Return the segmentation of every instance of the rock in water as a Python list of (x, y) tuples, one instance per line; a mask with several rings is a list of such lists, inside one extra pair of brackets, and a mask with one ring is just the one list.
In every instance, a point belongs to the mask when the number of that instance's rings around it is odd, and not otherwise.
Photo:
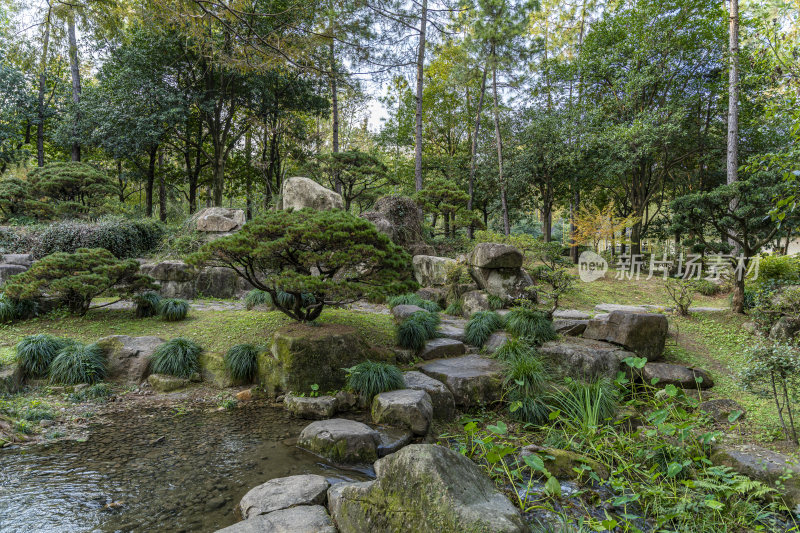
[(363, 423), (345, 419), (331, 419), (311, 423), (302, 430), (298, 440), (298, 445), (314, 453), (339, 463), (370, 463), (377, 459), (377, 448), (380, 443), (379, 433)]
[(282, 188), (282, 210), (310, 208), (317, 210), (343, 209), (344, 205), (341, 195), (323, 186), (308, 178), (302, 177), (293, 177), (284, 181)]
[(332, 396), (302, 397), (291, 394), (287, 394), (285, 398), (284, 403), (288, 411), (299, 418), (321, 420), (330, 418), (335, 414), (337, 405), (337, 400)]
[(455, 416), (455, 405), (453, 395), (450, 391), (443, 383), (420, 372), (416, 371), (409, 371), (404, 373), (404, 380), (407, 388), (425, 391), (430, 397), (433, 408), (433, 417), (438, 419), (449, 420)]
[(376, 481), (360, 483), (341, 483), (330, 488), (328, 495), (330, 511), (341, 533), (427, 532), (446, 533), (479, 532), (494, 533), (520, 533), (529, 531), (516, 508), (494, 485), (478, 466), (461, 454), (440, 446), (427, 444), (408, 445), (398, 452), (378, 460), (375, 465)]
[(325, 508), (320, 505), (301, 505), (254, 517), (217, 531), (217, 533), (336, 533), (338, 532)]
[(309, 474), (285, 477), (271, 480), (250, 490), (242, 499), (239, 505), (239, 509), (243, 518), (247, 519), (264, 514), (301, 505), (323, 505), (326, 501), (327, 491), (330, 485), (323, 476)]
[(373, 400), (371, 411), (373, 423), (407, 428), (417, 435), (426, 435), (433, 416), (433, 409), (430, 396), (424, 390), (402, 389), (378, 394)]

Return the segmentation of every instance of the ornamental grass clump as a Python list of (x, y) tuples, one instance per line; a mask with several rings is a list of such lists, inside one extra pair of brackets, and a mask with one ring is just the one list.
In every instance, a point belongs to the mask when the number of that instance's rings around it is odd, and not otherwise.
[(614, 382), (607, 378), (602, 378), (586, 382), (567, 378), (565, 387), (559, 388), (552, 398), (551, 403), (554, 408), (561, 411), (563, 419), (568, 425), (584, 430), (596, 428), (602, 424), (608, 424), (617, 411), (619, 397)]
[(525, 339), (532, 345), (537, 346), (549, 341), (556, 339), (557, 335), (552, 322), (544, 312), (534, 310), (527, 308), (519, 307), (510, 311), (506, 317), (505, 329), (511, 334)]
[(463, 313), (463, 305), (461, 300), (455, 300), (448, 305), (444, 313), (453, 316), (461, 316)]
[(25, 376), (33, 378), (43, 377), (47, 375), (51, 364), (61, 350), (66, 345), (65, 341), (48, 334), (37, 334), (24, 337), (16, 346), (16, 359), (22, 370)]
[(257, 289), (253, 289), (246, 294), (245, 299), (245, 306), (247, 310), (251, 310), (257, 307), (269, 307), (273, 305), (272, 298), (268, 292)]
[(436, 313), (441, 311), (441, 307), (435, 302), (421, 298), (421, 297), (414, 293), (407, 293), (391, 297), (387, 300), (387, 304), (391, 309), (399, 305), (414, 305), (430, 312)]
[(238, 381), (251, 382), (256, 375), (258, 368), (258, 364), (257, 357), (260, 351), (258, 347), (252, 344), (239, 344), (230, 348), (224, 357), (224, 361), (225, 367), (231, 378)]
[(368, 360), (346, 369), (347, 375), (347, 387), (361, 397), (369, 401), (376, 395), (380, 393), (403, 388), (405, 385), (402, 373), (396, 366), (382, 362), (375, 362)]
[(551, 409), (546, 400), (549, 389), (548, 373), (542, 359), (532, 350), (525, 354), (514, 358), (507, 362), (506, 371), (505, 386), (508, 390), (507, 399), (509, 403), (509, 412), (513, 418), (525, 422), (542, 425), (547, 423)]
[(183, 299), (171, 298), (161, 300), (159, 312), (162, 319), (171, 322), (184, 320), (187, 316), (189, 309), (189, 302)]
[(194, 342), (186, 338), (178, 337), (170, 340), (160, 345), (154, 352), (151, 357), (151, 369), (153, 373), (170, 375), (183, 378), (188, 378), (193, 374), (199, 371), (199, 356), (202, 352), (202, 348)]
[(426, 341), (436, 337), (440, 319), (438, 314), (425, 311), (417, 311), (407, 318), (397, 326), (397, 342), (402, 347), (418, 351), (423, 347)]
[(145, 292), (138, 294), (134, 297), (135, 309), (135, 316), (138, 318), (145, 318), (159, 315), (161, 306), (163, 299), (160, 294), (154, 291), (145, 291)]
[(66, 344), (58, 353), (50, 365), (49, 372), (50, 383), (73, 385), (85, 383), (92, 384), (102, 381), (106, 377), (107, 369), (107, 360), (101, 348), (96, 344), (87, 344), (71, 341)]
[(471, 345), (481, 347), (494, 332), (502, 329), (503, 325), (502, 317), (493, 311), (480, 311), (473, 314), (470, 318), (465, 327), (464, 333), (466, 342)]

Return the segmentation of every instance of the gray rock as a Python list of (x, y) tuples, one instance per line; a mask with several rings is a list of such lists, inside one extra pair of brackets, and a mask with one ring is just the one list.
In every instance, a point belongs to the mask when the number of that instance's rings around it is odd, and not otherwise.
[[(692, 389), (696, 388), (705, 389), (713, 387), (714, 383), (710, 375), (701, 369), (697, 369), (676, 364), (648, 362), (641, 371), (642, 378), (645, 382), (650, 383), (657, 378), (656, 386), (660, 387), (664, 387), (671, 384), (683, 388)], [(698, 385), (697, 379), (701, 377), (701, 381)]]
[(634, 305), (614, 304), (602, 303), (596, 305), (594, 309), (596, 313), (610, 313), (613, 311), (618, 311), (638, 313), (645, 313), (649, 311), (646, 307), (639, 305)]
[(415, 255), (412, 260), (415, 279), (421, 286), (442, 286), (446, 284), (448, 269), (452, 268), (457, 264), (455, 260), (449, 258), (424, 255)]
[(162, 281), (158, 283), (159, 287), (158, 291), (161, 296), (165, 298), (178, 298), (190, 300), (196, 298), (197, 294), (195, 280), (182, 282), (180, 281)]
[(442, 420), (451, 420), (455, 415), (455, 404), (452, 392), (440, 381), (417, 371), (408, 371), (403, 374), (406, 388), (424, 391), (429, 395), (433, 409), (433, 417)]
[(447, 292), (445, 289), (436, 287), (425, 287), (420, 289), (416, 292), (417, 296), (423, 299), (435, 302), (443, 309), (447, 307)]
[(24, 374), (21, 367), (14, 365), (12, 366), (4, 367), (0, 367), (0, 394), (16, 394), (21, 388), (24, 381)]
[(330, 516), (324, 507), (319, 505), (303, 505), (256, 516), (248, 520), (244, 520), (233, 525), (217, 531), (219, 533), (337, 533)]
[(607, 317), (600, 319), (596, 318), (589, 321), (583, 335), (586, 338), (611, 342), (620, 345), (642, 357), (646, 357), (650, 361), (658, 359), (662, 355), (668, 330), (668, 321), (665, 315), (654, 313), (640, 313), (617, 311), (611, 311)]
[(197, 269), (180, 260), (168, 260), (157, 263), (150, 263), (142, 265), (140, 268), (141, 273), (148, 275), (158, 281), (168, 281), (185, 282), (194, 281), (198, 274)]
[(579, 320), (587, 320), (591, 318), (591, 315), (585, 312), (577, 310), (571, 309), (558, 309), (553, 314), (553, 318), (556, 319)]
[(378, 456), (382, 457), (398, 451), (410, 443), (414, 436), (413, 432), (407, 429), (399, 428), (382, 427), (377, 430), (379, 434)]
[(27, 271), (29, 267), (21, 265), (11, 264), (0, 264), (0, 284), (4, 283), (13, 276)]
[(528, 296), (531, 294), (525, 289), (533, 284), (532, 279), (524, 269), (520, 268), (505, 268), (489, 269), (485, 268), (471, 267), (470, 274), (477, 284), (479, 288), (502, 299), (507, 302), (516, 299)]
[(420, 365), (419, 370), (425, 374), (444, 383), (452, 393), (456, 406), (469, 407), (489, 404), (500, 399), (502, 393), (503, 373), (503, 367), (498, 361), (482, 357), (478, 355), (468, 355), (460, 357), (436, 360)]
[(548, 362), (548, 368), (555, 378), (570, 377), (576, 379), (592, 380), (602, 377), (615, 378), (619, 370), (622, 359), (636, 355), (612, 344), (600, 341), (576, 337), (568, 337), (544, 343), (539, 349), (539, 353)]
[(477, 312), (491, 310), (488, 298), (488, 293), (482, 290), (476, 290), (465, 293), (462, 297), (462, 310), (465, 317), (470, 317)]
[(460, 328), (450, 324), (442, 323), (438, 329), (438, 333), (439, 337), (444, 338), (455, 340), (460, 342), (464, 342), (464, 334), (465, 336), (464, 328)]
[(114, 381), (120, 381), (129, 383), (138, 384), (145, 380), (150, 372), (149, 365), (150, 359), (156, 349), (166, 341), (154, 336), (134, 337), (124, 335), (114, 335), (100, 339), (97, 343), (105, 353), (108, 363), (108, 379)]
[(336, 393), (335, 397), (336, 403), (336, 411), (339, 412), (347, 411), (353, 409), (357, 403), (357, 398), (352, 392), (341, 390)]
[(231, 269), (223, 267), (208, 267), (201, 270), (196, 279), (195, 288), (197, 294), (208, 297), (227, 299), (233, 298), (240, 292), (239, 285), (239, 276)]
[(426, 360), (458, 356), (464, 354), (466, 350), (464, 343), (460, 341), (448, 338), (437, 338), (428, 340), (418, 354), (421, 359)]
[(488, 354), (492, 354), (509, 340), (509, 336), (506, 332), (502, 331), (498, 331), (491, 334), (490, 336), (484, 344), (483, 351)]
[(163, 374), (152, 374), (148, 376), (147, 381), (151, 388), (159, 392), (172, 392), (187, 387), (191, 384), (191, 380)]
[[(375, 203), (371, 211), (363, 213), (361, 217), (373, 222), (380, 231), (390, 237), (393, 242), (411, 252), (415, 251), (411, 256), (423, 253), (433, 253), (433, 248), (423, 243), (422, 227), (423, 221), (422, 211), (413, 199), (405, 196), (393, 195), (379, 198)], [(418, 251), (422, 248), (428, 248), (429, 252)]]
[(689, 310), (690, 313), (724, 313), (729, 311), (729, 308), (707, 307), (701, 306), (696, 307), (690, 307)]
[(33, 264), (34, 258), (32, 254), (2, 254), (2, 263), (4, 264), (19, 265), (29, 267)]
[(786, 316), (781, 316), (775, 323), (770, 330), (769, 335), (770, 338), (778, 341), (785, 342), (793, 340), (800, 332), (800, 319)]
[(331, 419), (311, 423), (302, 430), (298, 440), (298, 445), (312, 452), (338, 463), (372, 463), (377, 457), (377, 447), (380, 441), (378, 432), (363, 423), (345, 419)]
[(394, 317), (398, 322), (402, 322), (416, 312), (423, 311), (425, 310), (418, 306), (414, 305), (402, 304), (394, 307), (391, 311)]
[(194, 216), (197, 231), (217, 233), (230, 232), (238, 231), (246, 222), (245, 210), (220, 207), (206, 207), (197, 212)]
[(426, 435), (433, 417), (433, 409), (430, 396), (424, 390), (408, 389), (402, 389), (381, 393), (375, 396), (372, 403), (371, 414), (373, 422), (377, 424), (383, 424), (410, 429), (416, 435)]
[(513, 246), (505, 244), (484, 242), (477, 244), (468, 257), (469, 264), (475, 267), (488, 269), (509, 268), (521, 268), (523, 261), (523, 256), (521, 252)]
[(732, 413), (739, 411), (741, 413), (736, 421), (744, 420), (746, 413), (745, 408), (735, 401), (730, 399), (713, 399), (702, 402), (698, 405), (697, 409), (706, 413), (719, 423), (724, 424), (730, 424), (729, 417)]
[(323, 186), (308, 178), (302, 177), (293, 177), (284, 181), (282, 188), (282, 209), (286, 210), (291, 209), (299, 210), (305, 208), (311, 208), (316, 210), (343, 209), (344, 205), (341, 195)]
[(303, 397), (294, 395), (290, 393), (285, 396), (284, 403), (288, 411), (299, 418), (318, 420), (329, 419), (336, 413), (337, 401), (335, 397), (331, 396)]
[(491, 533), (520, 533), (529, 531), (516, 508), (495, 486), (479, 467), (463, 455), (444, 447), (427, 444), (413, 444), (376, 462), (375, 467), (377, 477), (375, 481), (359, 483), (343, 483), (330, 487), (328, 495), (330, 511), (341, 533), (431, 532), (450, 533), (472, 531)]
[(580, 336), (585, 330), (590, 320), (568, 319), (553, 319), (553, 326), (556, 332), (562, 335), (571, 336)]
[(298, 475), (274, 479), (260, 485), (247, 492), (240, 502), (239, 509), (242, 517), (246, 519), (280, 510), (302, 505), (325, 505), (327, 497), (327, 491), (331, 484), (323, 476), (307, 474), (309, 475)]

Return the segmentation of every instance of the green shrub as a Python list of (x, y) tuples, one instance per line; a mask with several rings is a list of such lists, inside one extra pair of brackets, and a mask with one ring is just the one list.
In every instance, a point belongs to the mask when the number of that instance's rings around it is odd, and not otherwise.
[(235, 380), (249, 382), (257, 375), (258, 365), (257, 357), (260, 351), (257, 346), (250, 344), (239, 344), (230, 348), (224, 357), (224, 364), (230, 376)]
[(189, 309), (189, 302), (185, 300), (174, 298), (167, 298), (162, 300), (161, 300), (159, 312), (162, 319), (172, 322), (184, 320), (187, 316)]
[(246, 309), (251, 310), (256, 307), (261, 306), (267, 307), (272, 306), (272, 298), (268, 292), (257, 289), (253, 289), (246, 294), (245, 299), (245, 305)]
[(145, 318), (159, 315), (162, 300), (163, 300), (160, 294), (154, 291), (146, 291), (136, 295), (133, 299), (135, 306), (135, 314), (137, 318)]
[(157, 347), (151, 357), (151, 369), (153, 373), (170, 375), (184, 378), (188, 378), (193, 374), (199, 371), (199, 356), (202, 352), (202, 348), (194, 342), (186, 338), (178, 337), (172, 339)]
[(405, 385), (402, 373), (396, 366), (387, 363), (379, 362), (375, 362), (368, 360), (347, 369), (347, 387), (363, 398), (370, 400), (379, 393), (403, 388)]
[(417, 311), (406, 319), (409, 320), (420, 323), (424, 326), (426, 334), (429, 339), (437, 337), (437, 332), (441, 319), (437, 313), (426, 311)]
[(52, 383), (71, 385), (85, 383), (92, 384), (105, 379), (107, 369), (106, 364), (106, 358), (101, 348), (96, 344), (87, 345), (74, 341), (66, 344), (58, 353), (52, 362), (49, 369), (49, 378)]
[(0, 323), (9, 323), (18, 320), (31, 318), (37, 314), (38, 306), (37, 301), (28, 299), (20, 300), (14, 300), (0, 293)]
[(768, 255), (762, 255), (759, 260), (758, 277), (757, 283), (764, 283), (775, 280), (793, 283), (800, 282), (800, 259), (796, 256)]
[(493, 357), (501, 361), (510, 363), (517, 359), (523, 359), (537, 356), (535, 348), (528, 343), (524, 338), (510, 338), (493, 353)]
[(508, 360), (506, 371), (505, 386), (508, 391), (509, 410), (512, 417), (525, 422), (537, 424), (545, 424), (548, 420), (551, 409), (546, 400), (549, 388), (548, 375), (544, 363), (529, 346), (527, 351), (520, 351), (521, 355)]
[(692, 287), (696, 292), (705, 296), (713, 296), (720, 293), (722, 289), (721, 286), (709, 280), (705, 279), (701, 279), (693, 281)]
[(65, 341), (47, 334), (38, 334), (24, 337), (16, 346), (16, 359), (25, 375), (29, 377), (43, 377), (47, 375), (51, 364), (58, 354), (65, 346)]
[(524, 338), (530, 343), (537, 346), (542, 344), (547, 341), (554, 340), (557, 336), (551, 320), (542, 312), (527, 308), (518, 307), (510, 311), (506, 317), (506, 330), (513, 335)]
[(143, 220), (107, 219), (96, 223), (73, 221), (58, 222), (48, 226), (39, 234), (32, 252), (37, 259), (57, 252), (73, 253), (82, 248), (103, 248), (109, 251), (117, 258), (124, 259), (143, 256), (155, 250), (166, 233), (164, 227), (159, 221)]
[(417, 351), (419, 351), (430, 337), (425, 323), (421, 321), (408, 318), (397, 326), (397, 342), (399, 346)]
[(461, 300), (455, 300), (448, 305), (445, 311), (446, 314), (454, 316), (461, 316), (463, 313), (463, 305)]
[(468, 344), (481, 347), (495, 331), (502, 329), (503, 325), (503, 320), (495, 311), (479, 311), (471, 316), (465, 327), (465, 339)]
[(618, 395), (613, 382), (607, 378), (585, 382), (567, 378), (566, 387), (558, 390), (552, 397), (553, 408), (560, 410), (567, 424), (584, 429), (595, 428), (610, 421), (616, 412), (618, 403)]
[(491, 310), (498, 310), (503, 308), (505, 304), (504, 299), (494, 294), (488, 294), (488, 305)]
[(9, 323), (14, 321), (17, 317), (16, 311), (16, 307), (11, 299), (7, 298), (4, 294), (0, 298), (0, 323)]

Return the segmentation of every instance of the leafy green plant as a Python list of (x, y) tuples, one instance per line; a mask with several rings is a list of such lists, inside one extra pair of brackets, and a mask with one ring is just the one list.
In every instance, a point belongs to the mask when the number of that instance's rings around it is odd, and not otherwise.
[(159, 312), (162, 319), (172, 322), (184, 320), (187, 317), (189, 309), (189, 302), (183, 299), (171, 298), (167, 298), (160, 301)]
[(511, 358), (506, 365), (506, 375), (505, 384), (509, 406), (509, 411), (512, 417), (525, 422), (537, 424), (545, 424), (548, 420), (551, 409), (545, 399), (550, 388), (548, 373), (542, 359), (530, 349), (521, 355)]
[(16, 307), (11, 299), (10, 299), (3, 294), (0, 298), (0, 323), (9, 323), (14, 321), (17, 317), (16, 311)]
[(91, 400), (98, 401), (103, 401), (110, 397), (112, 393), (111, 387), (105, 383), (96, 383), (81, 390), (74, 392), (69, 395), (69, 399), (74, 402), (82, 402)]
[(249, 382), (255, 377), (258, 369), (258, 364), (257, 357), (260, 351), (258, 347), (252, 344), (239, 344), (230, 348), (224, 357), (224, 364), (230, 376), (235, 380)]
[(24, 337), (16, 346), (16, 359), (24, 374), (29, 377), (43, 377), (47, 375), (51, 364), (58, 354), (65, 346), (65, 341), (57, 338), (48, 334), (37, 334)]
[(431, 338), (429, 323), (426, 319), (413, 319), (413, 314), (397, 326), (397, 343), (402, 347), (418, 351), (424, 346), (425, 342)]
[(445, 311), (446, 314), (454, 316), (461, 316), (463, 313), (463, 305), (460, 299), (452, 302), (448, 305)]
[(618, 395), (613, 381), (603, 378), (586, 382), (567, 378), (566, 387), (557, 389), (551, 399), (553, 408), (558, 409), (565, 418), (568, 424), (587, 430), (597, 427), (608, 422), (616, 413), (618, 402)]
[(49, 372), (49, 378), (52, 383), (71, 385), (85, 383), (92, 384), (104, 380), (107, 370), (107, 363), (105, 355), (100, 347), (96, 344), (85, 344), (73, 341), (66, 344), (58, 353), (50, 365)]
[(151, 357), (151, 368), (154, 373), (171, 375), (179, 377), (188, 378), (193, 374), (199, 371), (199, 356), (202, 352), (202, 348), (192, 340), (180, 337), (172, 339), (157, 347)]
[(504, 299), (494, 294), (488, 294), (488, 303), (490, 310), (498, 310), (503, 308), (505, 304)]
[(713, 296), (718, 294), (722, 291), (722, 287), (718, 284), (706, 279), (700, 279), (694, 281), (693, 286), (694, 291), (705, 296)]
[(464, 333), (466, 342), (471, 345), (476, 346), (482, 346), (494, 332), (503, 328), (503, 322), (502, 317), (493, 311), (480, 311), (473, 314), (470, 318), (465, 327)]
[(9, 323), (18, 320), (27, 319), (37, 315), (38, 308), (38, 303), (31, 299), (15, 300), (8, 297), (4, 294), (0, 294), (0, 323)]
[(246, 309), (251, 310), (256, 307), (262, 306), (265, 307), (269, 307), (273, 305), (272, 298), (268, 292), (257, 289), (253, 289), (246, 294), (245, 299), (245, 305)]
[(516, 359), (523, 358), (536, 357), (536, 352), (534, 347), (523, 338), (510, 338), (493, 353), (493, 357), (501, 361), (509, 363)]
[(367, 360), (350, 368), (346, 369), (347, 375), (347, 387), (363, 398), (370, 400), (379, 393), (403, 388), (405, 385), (402, 373), (396, 366), (386, 363)]
[(554, 339), (557, 337), (552, 321), (543, 312), (524, 307), (518, 307), (511, 310), (506, 316), (506, 330), (513, 335), (524, 338), (531, 344), (537, 346)]
[(665, 290), (675, 305), (676, 313), (681, 316), (689, 316), (689, 309), (692, 303), (693, 297), (692, 290), (695, 283), (691, 280), (687, 280), (670, 278), (664, 281)]
[(138, 318), (143, 318), (157, 316), (160, 312), (161, 304), (163, 299), (160, 294), (154, 291), (146, 291), (136, 295), (133, 299), (135, 306), (135, 316)]

